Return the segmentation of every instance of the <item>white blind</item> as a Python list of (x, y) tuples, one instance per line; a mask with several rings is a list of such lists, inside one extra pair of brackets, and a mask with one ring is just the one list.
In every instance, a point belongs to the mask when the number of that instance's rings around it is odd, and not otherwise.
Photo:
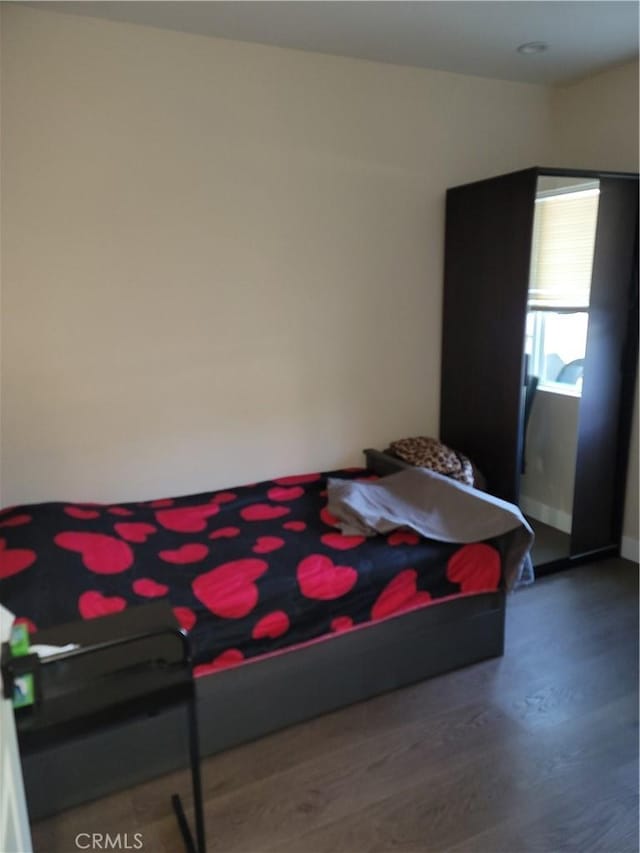
[(537, 198), (535, 206), (529, 294), (529, 305), (533, 308), (588, 308), (597, 221), (599, 189), (588, 189)]

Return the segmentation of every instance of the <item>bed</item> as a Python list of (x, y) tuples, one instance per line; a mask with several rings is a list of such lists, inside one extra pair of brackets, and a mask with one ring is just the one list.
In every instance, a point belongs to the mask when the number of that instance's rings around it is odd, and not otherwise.
[[(1, 600), (32, 630), (103, 615), (168, 596), (177, 619), (190, 636), (198, 694), (202, 755), (207, 755), (391, 689), (499, 654), (503, 651), (505, 594), (502, 568), (505, 545), (500, 538), (465, 545), (428, 540), (407, 529), (369, 538), (344, 535), (327, 507), (327, 479), (363, 481), (393, 472), (393, 462), (367, 451), (367, 468), (290, 476), (230, 489), (182, 497), (113, 505), (52, 503), (9, 508), (0, 513)], [(33, 819), (169, 771), (184, 763), (184, 745), (173, 734), (181, 729), (177, 711), (129, 724), (105, 735), (58, 747), (25, 763), (25, 782)], [(134, 743), (136, 761), (129, 760)]]

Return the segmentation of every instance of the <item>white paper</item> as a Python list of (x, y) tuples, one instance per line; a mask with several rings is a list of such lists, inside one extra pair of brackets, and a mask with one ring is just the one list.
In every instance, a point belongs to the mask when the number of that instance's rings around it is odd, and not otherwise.
[(62, 654), (71, 651), (80, 647), (79, 644), (69, 643), (68, 644), (61, 646), (42, 644), (37, 644), (30, 646), (30, 652), (35, 653), (42, 658), (54, 655)]

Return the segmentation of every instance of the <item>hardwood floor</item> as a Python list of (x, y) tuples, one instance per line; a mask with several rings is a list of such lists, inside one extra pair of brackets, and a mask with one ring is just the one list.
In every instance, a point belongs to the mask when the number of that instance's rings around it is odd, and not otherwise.
[[(638, 845), (638, 566), (622, 560), (610, 560), (548, 577), (512, 596), (508, 602), (506, 656), (400, 690), (287, 730), (203, 761), (203, 778), (209, 853), (432, 853), (476, 853), (565, 852), (637, 853)], [(189, 776), (182, 771), (71, 811), (33, 826), (34, 849), (40, 853), (69, 853), (78, 849), (73, 841), (79, 832), (127, 833), (130, 846), (135, 832), (142, 833), (145, 852), (180, 853), (182, 845), (169, 799), (174, 790), (188, 794)]]

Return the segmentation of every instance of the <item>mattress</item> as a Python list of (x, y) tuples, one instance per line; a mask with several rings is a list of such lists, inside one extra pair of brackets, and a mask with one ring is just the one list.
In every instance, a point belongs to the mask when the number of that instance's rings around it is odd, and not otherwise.
[(358, 479), (372, 476), (361, 468), (284, 477), (245, 486), (189, 496), (123, 504), (45, 503), (13, 507), (0, 512), (0, 601), (33, 631), (80, 619), (89, 619), (134, 607), (159, 598), (168, 598), (182, 627), (189, 632), (196, 675), (203, 675), (325, 638), (452, 597), (494, 591), (501, 583), (501, 544), (499, 540), (464, 545), (435, 542), (406, 529), (368, 538), (342, 535), (326, 507), (326, 478)]

